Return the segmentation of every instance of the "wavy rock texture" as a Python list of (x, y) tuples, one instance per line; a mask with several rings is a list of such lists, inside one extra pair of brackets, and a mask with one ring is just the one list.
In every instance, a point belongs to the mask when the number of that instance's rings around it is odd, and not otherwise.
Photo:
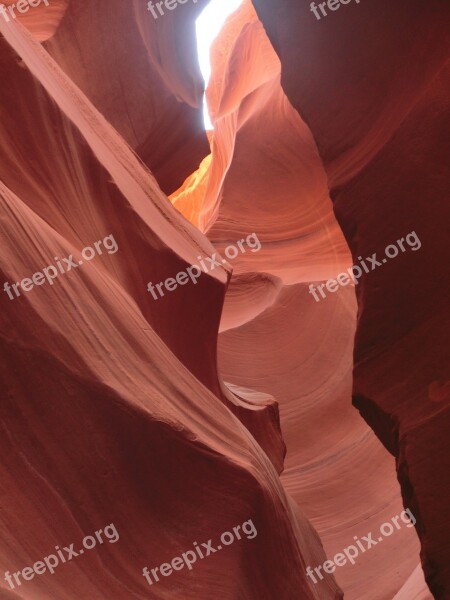
[(48, 51), (70, 78), (81, 89), (152, 171), (162, 190), (169, 194), (179, 187), (185, 178), (196, 169), (200, 161), (209, 150), (203, 126), (201, 103), (203, 91), (203, 83), (197, 63), (194, 22), (206, 1), (200, 0), (157, 20), (152, 18), (144, 2), (137, 0), (126, 2), (119, 0), (71, 0), (57, 31), (45, 45)]
[[(282, 293), (265, 283), (259, 302), (267, 309), (263, 314), (254, 298), (263, 278), (278, 276), (286, 283), (314, 281), (335, 275), (352, 264), (342, 245), (324, 187), (327, 175), (332, 193), (341, 184), (332, 177), (350, 177), (385, 143), (388, 131), (401, 117), (401, 107), (394, 105), (391, 112), (376, 116), (371, 137), (362, 140), (354, 157), (339, 157), (324, 175), (310, 130), (292, 109), (280, 86), (280, 65), (249, 3), (229, 21), (213, 51), (217, 66), (208, 92), (215, 126), (212, 142), (212, 159), (192, 177), (201, 182), (205, 193), (194, 186), (192, 193), (171, 196), (177, 207), (195, 224), (206, 230), (217, 247), (224, 248), (246, 230), (242, 223), (254, 223), (264, 242), (262, 252), (248, 260), (240, 255), (233, 264), (235, 274), (227, 298), (221, 326), (228, 331), (220, 337), (221, 368), (226, 378), (272, 394), (280, 403), (282, 429), (288, 452), (282, 482), (317, 527), (330, 558), (357, 536), (376, 530), (402, 509), (392, 460), (348, 405), (351, 389), (352, 345), (356, 314), (350, 288), (320, 304), (314, 304), (302, 285)], [(418, 545), (411, 530), (389, 539), (359, 562), (358, 569), (346, 566), (335, 575), (350, 598), (409, 598), (412, 584), (417, 597), (431, 598), (418, 566)], [(262, 3), (257, 7), (270, 35), (274, 28), (278, 35), (270, 36), (277, 50), (283, 39), (285, 55), (279, 50), (281, 60), (286, 60), (284, 89), (297, 86), (299, 54), (305, 71), (312, 81), (335, 81), (319, 53), (312, 67), (309, 62), (315, 41), (310, 30), (320, 32), (303, 13), (291, 25), (289, 5), (278, 10)], [(366, 227), (362, 236), (373, 235), (353, 256), (370, 256), (398, 237), (414, 229), (414, 220), (399, 213), (382, 237), (378, 233), (387, 220), (381, 212), (381, 224)], [(339, 121), (329, 106), (325, 150), (346, 145), (344, 132), (333, 133)], [(318, 128), (323, 120), (321, 97), (309, 98), (307, 77), (295, 104), (301, 116), (308, 100), (316, 107)], [(292, 51), (291, 39), (297, 39), (296, 27), (308, 39), (310, 46)], [(447, 377), (441, 373), (435, 384), (435, 397), (446, 399), (443, 383)], [(311, 433), (318, 425), (329, 421), (325, 437)], [(349, 471), (349, 457), (359, 453), (354, 478)], [(404, 504), (420, 512), (410, 493), (404, 494)], [(374, 105), (361, 111), (363, 115), (377, 112), (376, 97), (367, 97)], [(392, 365), (392, 381), (403, 380), (405, 374)], [(383, 167), (374, 176), (371, 187), (381, 186)], [(383, 573), (383, 581), (369, 586), (374, 572)], [(337, 96), (330, 83), (323, 93), (329, 100)], [(332, 23), (322, 33), (324, 47), (333, 30)], [(407, 267), (399, 262), (394, 282)], [(342, 98), (343, 110), (352, 111), (352, 104)], [(276, 254), (285, 254), (280, 271)], [(370, 22), (366, 11), (357, 21)], [(253, 280), (253, 293), (243, 294)], [(378, 435), (377, 421), (368, 420)], [(447, 592), (433, 588), (437, 598)], [(379, 59), (373, 42), (373, 62)], [(356, 56), (367, 61), (358, 46)], [(276, 332), (267, 344), (267, 331)], [(407, 150), (403, 153), (405, 162), (411, 160)], [(383, 284), (394, 290), (392, 279)], [(281, 212), (292, 202), (288, 215)], [(376, 379), (380, 384), (386, 378), (379, 374)], [(382, 75), (373, 66), (368, 72)], [(311, 186), (311, 177), (322, 184)], [(338, 68), (345, 73), (345, 59)], [(356, 27), (353, 16), (348, 28)], [(444, 479), (445, 463), (438, 484)], [(440, 244), (447, 238), (442, 230)], [(342, 39), (351, 35), (344, 29)], [(435, 155), (430, 147), (426, 157)], [(441, 566), (447, 562), (441, 553)], [(370, 205), (378, 207), (375, 197)]]
[[(442, 271), (446, 264), (443, 142), (445, 4), (433, 0), (427, 9), (422, 2), (362, 4), (315, 23), (306, 3), (254, 1), (261, 21), (248, 1), (229, 20), (213, 48), (213, 76), (207, 93), (216, 130), (210, 134), (211, 155), (201, 124), (201, 85), (194, 46), (194, 19), (206, 2), (188, 3), (154, 22), (140, 0), (69, 0), (23, 19), (23, 24), (0, 22), (1, 119), (0, 124), (0, 271), (3, 281), (18, 282), (60, 256), (79, 256), (83, 247), (112, 233), (120, 249), (11, 302), (4, 293), (0, 299), (1, 385), (1, 569), (14, 572), (112, 522), (121, 534), (118, 544), (107, 544), (12, 591), (2, 579), (0, 597), (28, 600), (128, 599), (323, 600), (342, 598), (360, 600), (429, 600), (431, 596), (419, 564), (419, 542), (413, 529), (405, 528), (316, 586), (306, 576), (305, 567), (318, 565), (403, 510), (393, 453), (405, 504), (417, 515), (423, 567), (435, 598), (449, 598), (445, 447), (449, 400), (445, 302), (449, 283)], [(421, 253), (400, 257), (354, 287), (347, 287), (315, 304), (306, 285), (338, 274), (360, 254), (369, 255), (415, 227), (422, 241)], [(141, 568), (160, 564), (252, 517), (259, 533), (149, 588)], [(147, 281), (160, 282), (254, 231), (263, 245), (259, 252), (248, 251), (155, 302), (146, 290)], [(363, 417), (351, 405), (353, 367), (353, 398)]]
[(289, 98), (307, 122), (317, 142), (329, 182), (334, 209), (355, 260), (385, 246), (411, 230), (417, 231), (423, 246), (414, 258), (404, 256), (363, 277), (357, 291), (359, 317), (356, 335), (353, 393), (355, 405), (395, 458), (404, 501), (417, 516), (422, 560), (428, 585), (436, 598), (450, 598), (450, 527), (448, 504), (450, 463), (448, 443), (449, 397), (444, 390), (449, 379), (448, 312), (449, 206), (444, 194), (448, 186), (448, 96), (449, 7), (447, 2), (368, 2), (318, 21), (310, 18), (308, 5), (299, 2), (294, 9), (288, 1), (255, 0), (255, 5), (283, 65), (283, 86)]
[[(111, 521), (121, 533), (121, 543), (86, 555), (47, 578), (35, 579), (14, 592), (18, 598), (235, 598), (263, 598), (282, 597), (329, 598), (340, 597), (331, 576), (326, 591), (314, 590), (304, 572), (305, 563), (325, 560), (319, 538), (303, 515), (291, 506), (268, 455), (280, 466), (276, 410), (268, 396), (219, 382), (215, 361), (218, 324), (230, 268), (222, 268), (157, 304), (146, 291), (146, 284), (185, 269), (198, 255), (211, 256), (213, 249), (210, 242), (173, 209), (153, 179), (121, 138), (57, 66), (47, 52), (16, 24), (2, 26), (1, 76), (6, 85), (1, 99), (9, 120), (2, 119), (2, 254), (0, 271), (5, 281), (15, 281), (51, 262), (54, 256), (79, 256), (82, 248), (112, 231), (121, 251), (61, 277), (60, 281), (14, 301), (2, 298), (1, 327), (2, 355), (2, 528), (2, 568), (14, 571), (49, 554), (55, 545), (67, 544)], [(251, 517), (260, 531), (249, 554), (238, 545), (200, 565), (194, 576), (177, 575), (151, 591), (142, 576), (142, 566), (163, 561)], [(258, 433), (267, 439), (267, 454), (230, 411), (227, 403)]]
[[(14, 17), (31, 31), (34, 37), (40, 41), (46, 41), (54, 35), (67, 9), (70, 0), (53, 0), (46, 5), (42, 2), (36, 6), (28, 5), (28, 9), (25, 13), (20, 12), (14, 8), (17, 3), (13, 0), (3, 0), (2, 4), (8, 8), (6, 15), (7, 19), (3, 18), (2, 20), (12, 20)], [(10, 7), (14, 9), (11, 13)]]

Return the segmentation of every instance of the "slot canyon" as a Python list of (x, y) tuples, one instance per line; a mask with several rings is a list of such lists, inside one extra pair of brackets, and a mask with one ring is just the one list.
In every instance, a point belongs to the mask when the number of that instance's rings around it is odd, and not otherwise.
[[(449, 164), (450, 4), (445, 0), (332, 0), (243, 0), (230, 10), (210, 48), (210, 80), (203, 78), (197, 44), (198, 23), (210, 0), (166, 0), (157, 4), (139, 0), (4, 0), (0, 7), (0, 427), (0, 600), (450, 600), (450, 239)], [(211, 126), (204, 126), (204, 95)]]

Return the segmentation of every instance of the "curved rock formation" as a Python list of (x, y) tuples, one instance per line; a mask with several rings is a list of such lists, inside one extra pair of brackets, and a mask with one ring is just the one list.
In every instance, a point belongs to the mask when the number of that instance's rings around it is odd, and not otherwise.
[(445, 197), (448, 169), (448, 100), (449, 5), (444, 1), (363, 3), (319, 21), (312, 20), (306, 3), (294, 7), (288, 1), (255, 0), (255, 5), (283, 65), (282, 85), (291, 101), (309, 125), (317, 143), (326, 171), (336, 214), (356, 262), (359, 256), (369, 256), (414, 229), (422, 242), (421, 251), (412, 257), (401, 256), (373, 273), (363, 274), (357, 290), (359, 313), (356, 335), (353, 401), (388, 450), (396, 456), (397, 472), (405, 503), (418, 518), (417, 530), (422, 546), (421, 556), (427, 582), (436, 599), (450, 596), (450, 522), (448, 517), (449, 457), (447, 435), (450, 405), (445, 395), (439, 403), (430, 401), (428, 389), (438, 381), (448, 381), (448, 261), (449, 257), (448, 234), (449, 210)]
[[(0, 297), (1, 466), (0, 509), (1, 566), (0, 597), (27, 600), (100, 600), (151, 599), (208, 600), (340, 600), (420, 600), (448, 600), (449, 594), (448, 449), (449, 376), (446, 332), (448, 207), (444, 200), (446, 79), (448, 5), (442, 0), (351, 3), (317, 21), (308, 4), (279, 0), (247, 0), (227, 22), (212, 50), (213, 73), (207, 94), (215, 129), (205, 135), (201, 117), (202, 84), (195, 54), (194, 20), (208, 1), (188, 2), (155, 21), (142, 0), (54, 0), (50, 8), (39, 7), (13, 22), (0, 21), (0, 246), (0, 276), (11, 286), (70, 256), (74, 267), (16, 296), (5, 286)], [(420, 252), (408, 252), (316, 303), (309, 290), (413, 230), (420, 236)], [(120, 536), (45, 574), (8, 582), (11, 575), (98, 530), (113, 523)], [(418, 539), (410, 522), (344, 567), (307, 576), (307, 567), (318, 567), (401, 512), (407, 506), (415, 516)], [(258, 532), (218, 549), (217, 539), (250, 519)], [(162, 565), (191, 550), (197, 564), (164, 575)], [(117, 248), (86, 260), (84, 249), (112, 236)], [(157, 296), (146, 286), (171, 279), (180, 286)], [(149, 584), (142, 569), (160, 565), (159, 579)], [(204, 559), (198, 550), (208, 539), (217, 549)], [(186, 274), (203, 261), (212, 265), (189, 280)], [(256, 236), (259, 246), (244, 246), (248, 235)]]
[[(228, 408), (222, 396), (226, 387), (218, 380), (214, 356), (221, 307), (228, 276), (224, 266), (177, 294), (154, 301), (144, 287), (195, 262), (197, 255), (210, 256), (214, 250), (208, 241), (173, 209), (150, 175), (119, 136), (52, 60), (48, 53), (16, 24), (1, 26), (3, 35), (0, 68), (6, 87), (1, 99), (11, 118), (2, 122), (2, 251), (0, 271), (5, 281), (16, 282), (62, 256), (80, 257), (83, 247), (112, 232), (120, 251), (78, 268), (77, 273), (64, 273), (57, 281), (11, 300), (4, 294), (1, 313), (3, 462), (2, 561), (5, 571), (16, 571), (106, 523), (114, 523), (121, 536), (121, 543), (89, 554), (46, 577), (34, 579), (13, 592), (20, 598), (189, 598), (234, 597), (238, 593), (248, 598), (290, 597), (299, 593), (308, 598), (338, 598), (331, 576), (327, 593), (314, 591), (304, 572), (305, 561), (325, 559), (318, 537), (304, 517), (292, 508), (266, 453), (229, 410), (231, 406), (266, 444), (267, 454), (280, 455), (275, 409), (269, 398), (240, 388), (229, 393)], [(179, 573), (149, 592), (141, 567), (159, 563), (190, 548), (194, 540), (210, 539), (251, 517), (259, 533), (243, 563), (239, 544), (200, 565), (194, 578)]]

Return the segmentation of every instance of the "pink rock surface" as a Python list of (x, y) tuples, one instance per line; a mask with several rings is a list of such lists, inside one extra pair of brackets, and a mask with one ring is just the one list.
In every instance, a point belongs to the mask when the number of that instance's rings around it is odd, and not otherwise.
[[(121, 537), (13, 589), (0, 576), (0, 598), (30, 600), (120, 600), (151, 598), (189, 600), (340, 600), (449, 600), (449, 470), (448, 271), (448, 148), (445, 137), (448, 111), (448, 6), (443, 0), (351, 3), (317, 22), (306, 2), (247, 0), (225, 25), (212, 50), (213, 73), (207, 94), (215, 130), (206, 136), (201, 123), (202, 84), (195, 51), (194, 22), (207, 1), (189, 2), (155, 21), (142, 0), (54, 0), (51, 8), (40, 7), (10, 24), (0, 18), (0, 280), (17, 283), (64, 256), (80, 260), (82, 249), (112, 234), (118, 251), (104, 254), (11, 301), (3, 289), (0, 298), (1, 471), (0, 476), (0, 568), (13, 574), (65, 546), (113, 522)], [(414, 229), (421, 239), (421, 251), (404, 254), (316, 303), (308, 284), (318, 285)], [(149, 587), (143, 573), (193, 548), (252, 518), (258, 536), (237, 542)], [(313, 584), (305, 569), (320, 565), (373, 531), (377, 545)], [(146, 288), (197, 265), (200, 257), (219, 260), (215, 268), (155, 300)], [(378, 539), (380, 527), (408, 507), (414, 515), (417, 529), (404, 524), (393, 535)], [(254, 234), (261, 244), (224, 261), (228, 247)]]

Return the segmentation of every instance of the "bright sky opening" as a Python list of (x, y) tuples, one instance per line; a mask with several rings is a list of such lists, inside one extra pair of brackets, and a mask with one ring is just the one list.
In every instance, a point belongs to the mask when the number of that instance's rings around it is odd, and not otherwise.
[[(212, 44), (222, 28), (227, 17), (238, 8), (242, 4), (242, 0), (212, 0), (197, 19), (196, 24), (197, 45), (200, 67), (205, 83), (205, 89), (211, 75), (210, 52)], [(206, 100), (204, 97), (204, 121), (206, 130), (212, 130), (213, 128), (207, 108)]]

